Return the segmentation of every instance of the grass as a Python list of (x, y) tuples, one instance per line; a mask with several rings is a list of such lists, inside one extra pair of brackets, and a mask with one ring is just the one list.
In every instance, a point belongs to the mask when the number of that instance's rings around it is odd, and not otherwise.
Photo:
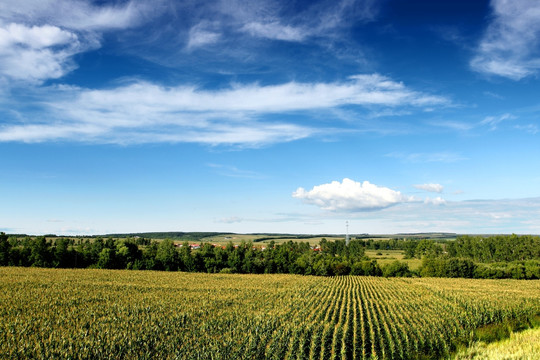
[(509, 338), (504, 340), (487, 344), (481, 341), (468, 348), (461, 351), (455, 356), (455, 360), (464, 360), (469, 359), (484, 360), (505, 360), (509, 359), (532, 360), (538, 360), (540, 357), (540, 327), (519, 332), (511, 333)]
[(418, 270), (422, 263), (422, 259), (405, 259), (405, 255), (403, 250), (366, 250), (366, 255), (371, 258), (376, 260), (379, 265), (382, 266), (393, 262), (397, 260), (408, 264), (410, 270)]
[(243, 241), (247, 242), (252, 241), (256, 245), (269, 244), (272, 240), (276, 244), (281, 244), (289, 241), (300, 242), (307, 242), (313, 246), (319, 244), (322, 238), (325, 238), (329, 241), (334, 241), (338, 239), (343, 239), (343, 237), (325, 237), (321, 236), (315, 237), (308, 237), (304, 238), (303, 236), (295, 237), (289, 237), (281, 235), (255, 234), (226, 234), (214, 236), (206, 237), (202, 239), (202, 242), (207, 242), (221, 245), (225, 245), (230, 242), (234, 244), (239, 244)]

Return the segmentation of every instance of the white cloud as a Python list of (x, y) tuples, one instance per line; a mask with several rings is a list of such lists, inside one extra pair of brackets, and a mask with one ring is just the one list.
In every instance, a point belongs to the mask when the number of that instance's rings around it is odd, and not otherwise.
[(377, 74), (355, 76), (344, 82), (330, 83), (300, 83), (292, 82), (278, 85), (264, 86), (256, 84), (238, 85), (218, 90), (203, 90), (190, 86), (165, 87), (146, 82), (135, 82), (110, 89), (96, 90), (60, 86), (45, 89), (41, 101), (45, 106), (40, 113), (40, 120), (28, 120), (23, 123), (7, 123), (0, 127), (0, 141), (24, 141), (29, 142), (55, 140), (96, 141), (118, 143), (167, 142), (197, 142), (211, 144), (255, 145), (296, 140), (314, 135), (322, 131), (309, 127), (281, 121), (264, 122), (264, 115), (288, 112), (305, 112), (307, 116), (313, 110), (326, 110), (347, 105), (366, 107), (381, 106), (397, 107), (435, 105), (445, 105), (449, 103), (447, 99), (411, 90), (399, 83)]
[(468, 131), (472, 129), (473, 129), (476, 124), (472, 124), (465, 122), (448, 120), (450, 121), (433, 121), (429, 122), (429, 125), (446, 128), (453, 130), (460, 131)]
[(149, 6), (139, 2), (129, 2), (121, 6), (95, 6), (83, 1), (61, 0), (37, 0), (19, 1), (5, 0), (0, 5), (0, 76), (10, 80), (40, 83), (48, 79), (58, 79), (77, 67), (73, 59), (74, 55), (100, 47), (100, 37), (103, 31), (134, 26), (138, 24), (151, 12)]
[(215, 222), (219, 223), (223, 223), (230, 224), (243, 222), (244, 220), (243, 218), (235, 216), (231, 216), (233, 217), (228, 217), (215, 220)]
[(117, 5), (95, 5), (88, 1), (76, 0), (3, 0), (0, 4), (0, 18), (7, 22), (15, 22), (23, 24), (49, 24), (73, 30), (88, 31), (101, 31), (111, 29), (122, 29), (137, 26), (147, 18), (162, 10), (161, 1), (154, 1), (150, 3), (143, 1), (133, 0)]
[(304, 39), (310, 33), (303, 29), (287, 25), (283, 25), (276, 21), (268, 23), (251, 22), (246, 24), (242, 27), (243, 31), (247, 32), (253, 36), (266, 38), (279, 40), (294, 41), (300, 41)]
[(540, 66), (540, 58), (538, 54), (540, 43), (540, 3), (536, 0), (492, 0), (493, 19), (487, 29), (471, 62), (471, 67), (476, 71), (506, 77), (514, 80), (518, 80), (536, 73)]
[(537, 125), (535, 124), (529, 124), (525, 125), (518, 125), (514, 127), (519, 130), (526, 131), (527, 133), (535, 135), (536, 134), (540, 131)]
[(430, 183), (428, 184), (423, 184), (413, 185), (415, 188), (426, 191), (431, 192), (441, 193), (443, 190), (443, 186), (439, 184), (434, 183)]
[(215, 31), (216, 25), (205, 21), (203, 21), (192, 27), (189, 32), (189, 37), (187, 45), (187, 49), (190, 50), (200, 47), (218, 42), (222, 35), (216, 30)]
[[(229, 1), (220, 9), (235, 20), (240, 31), (255, 37), (295, 42), (301, 42), (314, 37), (332, 37), (335, 31), (352, 23), (357, 24), (362, 21), (370, 21), (374, 19), (378, 11), (379, 4), (372, 0), (349, 0), (322, 2), (309, 4), (300, 10), (296, 7), (294, 11), (290, 11), (288, 2), (280, 3), (276, 1), (268, 0), (264, 1), (251, 1), (248, 6), (243, 2)], [(291, 17), (284, 14), (295, 13)]]
[(447, 201), (440, 197), (432, 198), (427, 197), (424, 202), (425, 204), (440, 205), (445, 205)]
[(226, 145), (257, 146), (280, 142), (288, 142), (311, 136), (316, 133), (315, 129), (289, 124), (266, 124), (254, 121), (246, 124), (229, 124), (217, 122), (210, 122), (203, 126), (197, 125), (191, 126), (181, 121), (177, 124), (162, 125), (157, 124), (142, 126), (135, 124), (126, 124), (119, 126), (102, 124), (68, 123), (58, 123), (47, 125), (17, 125), (0, 127), (0, 142), (14, 141), (23, 142), (37, 142), (63, 140), (83, 142), (126, 144), (153, 143), (198, 143), (212, 145)]
[(4, 27), (0, 26), (0, 74), (11, 79), (39, 82), (49, 78), (59, 78), (76, 67), (71, 60), (71, 56), (87, 48), (80, 43), (77, 35), (73, 33), (54, 26), (47, 25), (30, 27), (19, 24), (11, 23)]
[(99, 111), (101, 109), (126, 111), (134, 106), (143, 114), (151, 110), (168, 109), (185, 112), (197, 112), (212, 111), (219, 112), (240, 111), (278, 113), (284, 111), (293, 111), (310, 110), (348, 105), (416, 106), (435, 105), (445, 105), (449, 103), (447, 99), (410, 90), (403, 85), (378, 74), (353, 76), (348, 82), (332, 83), (303, 83), (291, 82), (279, 85), (261, 86), (257, 84), (235, 85), (231, 88), (214, 91), (185, 86), (169, 87), (162, 87), (151, 83), (141, 82), (108, 90), (85, 90), (80, 93), (77, 108), (85, 108)]
[(516, 117), (510, 114), (507, 113), (499, 116), (489, 116), (483, 119), (480, 123), (480, 125), (482, 125), (489, 126), (492, 131), (497, 129), (499, 123), (508, 120), (516, 119)]
[(49, 25), (28, 27), (20, 24), (11, 23), (4, 28), (0, 29), (0, 48), (4, 49), (15, 44), (20, 44), (34, 49), (38, 49), (67, 44), (77, 40), (77, 36), (74, 34), (54, 26)]
[(404, 160), (404, 161), (412, 163), (429, 163), (433, 162), (450, 163), (466, 160), (463, 156), (457, 153), (449, 152), (418, 153), (412, 153), (394, 152), (386, 155), (386, 156)]
[(225, 165), (219, 164), (208, 164), (208, 166), (216, 170), (216, 172), (220, 175), (229, 177), (242, 178), (258, 179), (263, 178), (263, 175), (253, 171), (245, 170), (240, 169), (234, 166)]
[(314, 186), (312, 190), (307, 191), (303, 188), (299, 188), (293, 193), (293, 197), (300, 199), (309, 204), (317, 205), (324, 210), (357, 212), (379, 210), (401, 203), (413, 201), (412, 197), (406, 196), (397, 191), (384, 187), (377, 186), (366, 181), (362, 183), (346, 178), (342, 182), (334, 181), (328, 184)]
[(501, 212), (497, 212), (499, 213), (489, 213), (488, 215), (495, 220), (505, 219), (509, 219), (513, 217), (511, 213)]

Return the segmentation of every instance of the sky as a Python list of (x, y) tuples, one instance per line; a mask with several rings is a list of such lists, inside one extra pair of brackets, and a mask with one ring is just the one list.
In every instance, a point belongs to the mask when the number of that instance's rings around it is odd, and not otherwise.
[(77, 235), (162, 231), (209, 231), (251, 233), (345, 234), (348, 221), (350, 234), (386, 234), (427, 232), (540, 234), (540, 2), (533, 0), (408, 0), (250, 1), (136, 0), (124, 1), (48, 0), (1, 0), (0, 11), (0, 231), (11, 233)]

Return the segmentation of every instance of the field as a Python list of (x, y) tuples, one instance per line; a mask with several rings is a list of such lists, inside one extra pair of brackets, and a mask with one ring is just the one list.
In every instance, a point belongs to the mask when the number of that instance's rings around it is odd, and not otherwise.
[[(300, 235), (300, 236), (253, 234), (222, 234), (224, 235), (209, 236), (201, 239), (202, 242), (206, 242), (215, 243), (221, 245), (225, 245), (231, 242), (234, 244), (238, 244), (243, 241), (247, 242), (252, 241), (256, 245), (261, 245), (270, 243), (272, 240), (276, 244), (281, 244), (288, 241), (301, 242), (307, 242), (311, 245), (318, 245), (321, 239), (325, 238), (330, 241), (338, 239), (344, 239), (344, 237), (320, 236), (312, 236), (314, 237)], [(175, 242), (181, 243), (180, 240)]]
[(233, 275), (168, 272), (106, 270), (73, 270), (22, 268), (0, 268), (0, 358), (75, 359), (331, 359), (433, 359), (446, 356), (459, 344), (474, 340), (475, 329), (486, 324), (531, 318), (540, 313), (540, 281), (357, 277), (353, 276), (327, 278), (287, 275)]
[(407, 264), (411, 270), (418, 270), (422, 264), (422, 260), (417, 258), (409, 259), (405, 259), (405, 252), (402, 250), (366, 250), (365, 253), (369, 258), (376, 260), (379, 265), (383, 266), (398, 260)]

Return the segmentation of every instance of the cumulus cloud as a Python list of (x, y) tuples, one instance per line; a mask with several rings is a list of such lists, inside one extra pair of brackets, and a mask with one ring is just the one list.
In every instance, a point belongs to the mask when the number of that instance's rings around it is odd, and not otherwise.
[(540, 2), (533, 0), (492, 0), (491, 4), (493, 13), (493, 19), (480, 42), (475, 55), (470, 64), (473, 70), (487, 74), (491, 74), (518, 80), (536, 73), (540, 66), (539, 52), (540, 48)]
[(421, 184), (413, 185), (415, 188), (426, 191), (431, 192), (441, 193), (443, 190), (443, 186), (439, 184), (434, 183), (430, 183), (428, 184)]
[(301, 187), (296, 190), (292, 196), (302, 200), (306, 203), (315, 205), (325, 210), (338, 211), (358, 212), (379, 210), (401, 203), (413, 201), (413, 198), (402, 194), (399, 192), (386, 187), (382, 187), (372, 184), (367, 181), (360, 183), (344, 177), (343, 182), (336, 181), (326, 184), (315, 186), (308, 191)]
[[(296, 140), (314, 135), (322, 131), (302, 125), (277, 121), (264, 121), (265, 115), (290, 112), (303, 112), (307, 117), (312, 110), (327, 110), (342, 106), (357, 106), (418, 107), (435, 104), (444, 105), (449, 103), (448, 99), (412, 90), (400, 83), (378, 74), (355, 76), (343, 82), (325, 83), (303, 83), (291, 82), (278, 85), (262, 86), (258, 84), (235, 85), (217, 90), (205, 90), (190, 86), (166, 87), (151, 83), (139, 81), (109, 89), (97, 90), (61, 86), (48, 89), (41, 102), (46, 105), (40, 112), (40, 119), (23, 123), (6, 123), (0, 127), (0, 141), (19, 141), (32, 142), (54, 140), (96, 141), (118, 143), (169, 142), (197, 142), (209, 144), (241, 144), (253, 145)], [(55, 121), (44, 122), (47, 117)]]

